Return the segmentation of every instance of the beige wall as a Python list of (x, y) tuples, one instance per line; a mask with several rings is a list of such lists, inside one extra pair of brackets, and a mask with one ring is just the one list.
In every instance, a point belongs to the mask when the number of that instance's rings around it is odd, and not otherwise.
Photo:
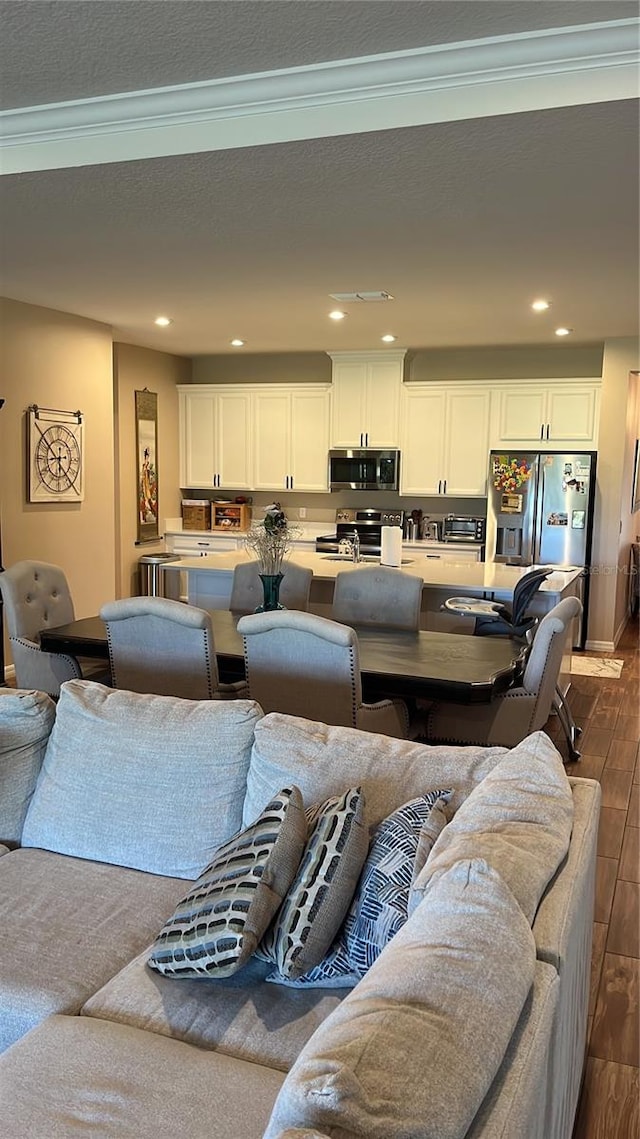
[[(113, 417), (111, 329), (106, 325), (59, 312), (0, 298), (0, 396), (6, 400), (0, 415), (0, 492), (2, 516), (3, 564), (8, 565), (22, 559), (42, 560), (62, 566), (68, 578), (78, 617), (94, 614), (104, 598), (113, 596), (115, 572), (114, 430)], [(81, 410), (84, 417), (85, 458), (84, 499), (82, 503), (35, 504), (27, 502), (26, 409), (32, 404), (63, 410)]]
[(180, 517), (180, 498), (178, 460), (178, 395), (175, 384), (190, 382), (191, 360), (140, 347), (118, 343), (114, 347), (114, 383), (115, 389), (117, 468), (116, 479), (117, 524), (116, 567), (116, 597), (129, 596), (138, 593), (138, 560), (141, 555), (163, 551), (164, 540), (137, 546), (137, 476), (134, 391), (146, 388), (158, 394), (158, 481), (160, 532), (162, 536), (164, 517)]
[(282, 353), (248, 354), (243, 351), (233, 354), (193, 357), (191, 383), (331, 383), (331, 359), (326, 353), (311, 352), (307, 353)]
[(593, 377), (602, 375), (603, 344), (583, 346), (527, 345), (448, 349), (417, 350), (410, 354), (407, 379), (411, 382), (490, 379)]
[[(638, 341), (634, 338), (623, 338), (606, 342), (603, 361), (601, 410), (599, 440), (597, 488), (591, 584), (591, 594), (588, 647), (611, 649), (624, 624), (628, 583), (627, 578), (629, 547), (631, 478), (630, 439), (636, 409), (628, 407), (630, 373), (640, 365)], [(632, 386), (632, 398), (635, 405), (635, 390)]]

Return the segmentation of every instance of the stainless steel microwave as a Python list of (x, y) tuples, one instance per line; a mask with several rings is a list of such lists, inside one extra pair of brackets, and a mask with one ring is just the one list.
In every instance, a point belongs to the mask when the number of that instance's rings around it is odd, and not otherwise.
[(367, 449), (349, 449), (331, 450), (329, 454), (329, 481), (331, 491), (345, 489), (378, 491), (385, 490), (397, 491), (399, 487), (400, 455), (399, 450), (365, 448)]

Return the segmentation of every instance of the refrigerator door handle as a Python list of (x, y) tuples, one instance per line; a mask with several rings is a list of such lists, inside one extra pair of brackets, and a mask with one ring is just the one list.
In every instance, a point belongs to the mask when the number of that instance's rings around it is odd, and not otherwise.
[(544, 482), (544, 467), (540, 461), (539, 455), (536, 462), (536, 469), (535, 476), (536, 480), (535, 493), (535, 504), (532, 533), (532, 558), (533, 564), (539, 564), (541, 553), (541, 536), (543, 520)]

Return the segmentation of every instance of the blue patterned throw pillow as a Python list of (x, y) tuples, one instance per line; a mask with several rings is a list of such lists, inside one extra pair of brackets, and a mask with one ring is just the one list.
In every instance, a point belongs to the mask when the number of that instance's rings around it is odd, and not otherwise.
[(453, 794), (450, 790), (435, 790), (408, 802), (388, 816), (375, 831), (356, 891), (342, 927), (327, 956), (316, 966), (295, 980), (285, 981), (280, 974), (269, 974), (267, 980), (299, 987), (350, 987), (356, 985), (392, 938), (407, 920), (409, 895), (414, 869), (414, 862), (422, 830), (434, 806), (441, 807)]

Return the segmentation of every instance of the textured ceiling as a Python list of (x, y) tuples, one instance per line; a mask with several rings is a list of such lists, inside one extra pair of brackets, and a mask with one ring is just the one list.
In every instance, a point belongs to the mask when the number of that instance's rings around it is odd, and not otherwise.
[[(393, 331), (402, 347), (558, 343), (552, 329), (561, 322), (575, 329), (573, 343), (638, 334), (638, 103), (614, 102), (277, 145), (3, 177), (0, 182), (2, 292), (10, 297), (113, 324), (116, 338), (188, 355), (227, 352), (233, 335), (247, 339), (247, 352), (379, 348), (382, 332)], [(0, 10), (11, 58), (2, 57), (0, 76), (5, 106), (19, 105), (241, 73), (487, 35), (637, 14), (636, 3), (427, 3), (345, 0), (282, 3), (278, 0), (231, 0), (227, 3), (75, 2), (1, 4)], [(386, 305), (345, 306), (350, 316), (340, 326), (327, 319), (330, 292), (387, 289), (396, 299)], [(528, 305), (539, 294), (553, 298), (552, 313), (534, 317)], [(158, 313), (168, 313), (175, 322), (164, 332), (151, 323)]]
[(403, 0), (176, 0), (2, 0), (0, 7), (0, 89), (3, 108), (34, 105), (304, 65), (494, 35), (638, 16), (638, 4), (620, 0)]

